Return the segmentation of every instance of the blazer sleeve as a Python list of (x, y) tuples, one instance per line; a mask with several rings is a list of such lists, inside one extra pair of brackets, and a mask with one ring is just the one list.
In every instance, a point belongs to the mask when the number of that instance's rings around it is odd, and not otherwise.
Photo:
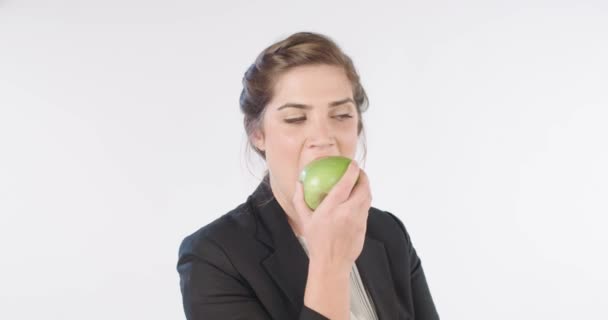
[[(234, 267), (221, 247), (211, 240), (205, 237), (198, 237), (190, 236), (185, 238), (180, 246), (177, 268), (180, 279), (180, 286), (184, 311), (188, 320), (212, 320), (216, 319), (227, 320), (247, 319), (256, 320), (268, 320), (272, 319), (256, 296), (252, 289)], [(298, 320), (327, 320), (329, 319), (313, 310), (304, 306), (299, 316)]]
[(427, 282), (422, 266), (421, 261), (412, 243), (411, 239), (402, 222), (397, 217), (393, 216), (398, 223), (402, 231), (406, 241), (407, 254), (409, 258), (410, 263), (408, 267), (410, 274), (413, 300), (414, 304), (414, 315), (416, 320), (438, 320), (440, 319), (433, 301)]

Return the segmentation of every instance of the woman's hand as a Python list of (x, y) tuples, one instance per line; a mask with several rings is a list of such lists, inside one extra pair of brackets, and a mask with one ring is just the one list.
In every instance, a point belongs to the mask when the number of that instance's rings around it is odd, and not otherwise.
[(302, 232), (306, 242), (310, 261), (333, 269), (350, 271), (353, 264), (362, 251), (366, 231), (368, 214), (372, 198), (368, 178), (364, 171), (353, 160), (340, 180), (331, 190), (314, 212), (305, 204), (302, 185), (298, 180), (293, 198), (293, 204), (298, 216)]

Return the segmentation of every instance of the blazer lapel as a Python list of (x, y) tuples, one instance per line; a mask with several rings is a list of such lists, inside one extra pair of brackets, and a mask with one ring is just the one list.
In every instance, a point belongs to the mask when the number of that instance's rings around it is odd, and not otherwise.
[(256, 238), (268, 246), (272, 253), (260, 262), (269, 275), (290, 301), (294, 314), (299, 313), (303, 306), (305, 288), (307, 279), (309, 259), (288, 223), (286, 214), (272, 195), (270, 188), (262, 182), (252, 196), (253, 212), (258, 215), (258, 227), (256, 233)]
[(370, 295), (377, 313), (378, 319), (383, 320), (399, 319), (398, 314), (398, 303), (393, 281), (385, 248), (383, 243), (368, 236), (366, 237), (362, 251), (356, 262), (363, 284), (368, 291)]
[[(301, 249), (290, 243), (278, 246), (276, 251), (267, 258), (262, 263), (269, 274), (289, 299), (295, 312), (299, 312), (303, 307), (304, 299), (304, 295), (308, 271), (308, 260), (302, 248)], [(297, 243), (298, 247), (301, 244)]]

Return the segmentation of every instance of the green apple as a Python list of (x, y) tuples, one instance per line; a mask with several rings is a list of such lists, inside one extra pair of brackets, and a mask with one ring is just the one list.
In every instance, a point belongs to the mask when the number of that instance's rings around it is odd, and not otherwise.
[(307, 205), (313, 210), (317, 208), (325, 197), (344, 174), (352, 160), (346, 157), (338, 156), (330, 156), (315, 160), (306, 165), (299, 175), (299, 181), (301, 181), (303, 185), (304, 199)]

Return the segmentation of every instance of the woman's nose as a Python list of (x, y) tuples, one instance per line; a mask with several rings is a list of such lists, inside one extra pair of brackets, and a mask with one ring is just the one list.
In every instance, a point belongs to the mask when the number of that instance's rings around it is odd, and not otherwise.
[(319, 146), (329, 146), (333, 145), (335, 139), (334, 135), (334, 131), (332, 127), (330, 122), (326, 119), (317, 119), (311, 120), (312, 124), (310, 127), (310, 131), (309, 136), (311, 140), (311, 144)]

